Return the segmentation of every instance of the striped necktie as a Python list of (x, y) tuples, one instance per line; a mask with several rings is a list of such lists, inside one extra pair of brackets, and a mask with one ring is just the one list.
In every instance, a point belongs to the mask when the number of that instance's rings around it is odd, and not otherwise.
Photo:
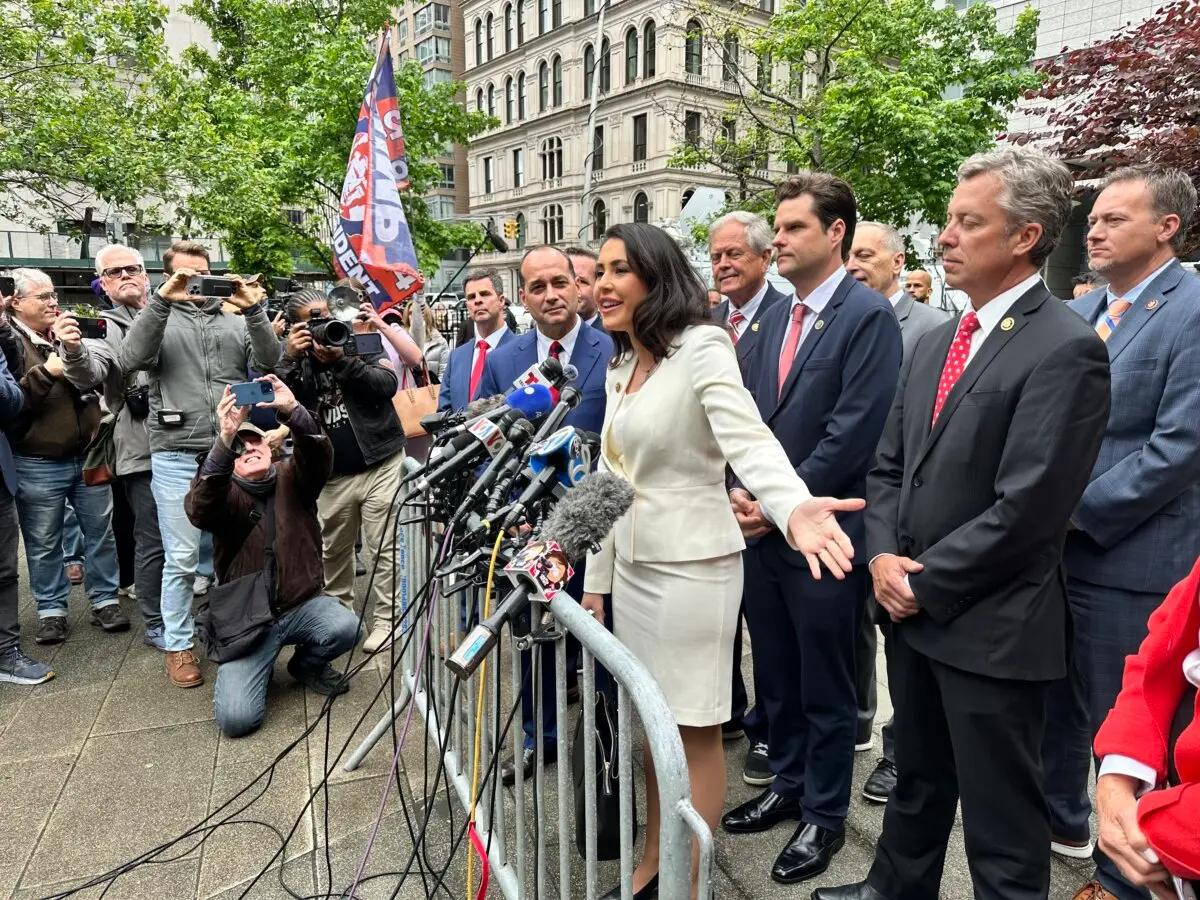
[(727, 329), (730, 335), (732, 341), (735, 345), (738, 343), (740, 326), (745, 322), (745, 317), (740, 310), (734, 309), (730, 315), (728, 320)]
[(1106, 313), (1095, 329), (1102, 340), (1107, 341), (1121, 320), (1123, 316), (1132, 304), (1128, 301), (1123, 299), (1116, 299), (1109, 304)]

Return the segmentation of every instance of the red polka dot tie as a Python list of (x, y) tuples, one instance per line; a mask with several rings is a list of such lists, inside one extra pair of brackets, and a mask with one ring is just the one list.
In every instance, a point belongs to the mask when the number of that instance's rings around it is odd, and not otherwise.
[(969, 355), (972, 335), (981, 327), (976, 314), (972, 310), (963, 316), (954, 339), (949, 349), (939, 382), (937, 395), (935, 401), (931, 426), (936, 423), (939, 414), (948, 396), (965, 369)]

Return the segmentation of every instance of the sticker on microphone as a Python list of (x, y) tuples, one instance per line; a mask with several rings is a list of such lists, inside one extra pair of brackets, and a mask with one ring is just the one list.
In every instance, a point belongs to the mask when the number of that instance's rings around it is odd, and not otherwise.
[(496, 424), (486, 419), (479, 419), (470, 425), (468, 430), (483, 444), (489, 455), (494, 457), (506, 440), (504, 435)]
[(532, 541), (519, 551), (504, 568), (514, 583), (523, 576), (526, 581), (532, 583), (545, 601), (549, 602), (562, 590), (574, 574), (574, 569), (567, 561), (559, 544), (555, 542)]

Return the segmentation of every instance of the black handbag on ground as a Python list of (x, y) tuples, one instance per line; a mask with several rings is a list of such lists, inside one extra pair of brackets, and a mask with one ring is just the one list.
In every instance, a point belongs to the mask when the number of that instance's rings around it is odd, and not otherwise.
[[(619, 761), (617, 705), (614, 697), (606, 691), (597, 690), (595, 696), (595, 737), (591, 748), (596, 757), (596, 791), (597, 805), (596, 828), (596, 859), (601, 860), (614, 860), (620, 858), (620, 798), (618, 765)], [(589, 749), (583, 735), (584, 719), (582, 713), (578, 719), (572, 746), (572, 768), (574, 784), (576, 847), (581, 856), (586, 859), (587, 851), (585, 820), (585, 753)], [(630, 799), (633, 811), (632, 840), (637, 840), (636, 795)]]
[(207, 605), (197, 617), (197, 627), (204, 643), (207, 657), (218, 664), (230, 662), (248, 655), (261, 643), (276, 620), (275, 607), (275, 559), (273, 546), (275, 534), (274, 494), (261, 506), (256, 505), (254, 525), (265, 516), (264, 570), (210, 588)]

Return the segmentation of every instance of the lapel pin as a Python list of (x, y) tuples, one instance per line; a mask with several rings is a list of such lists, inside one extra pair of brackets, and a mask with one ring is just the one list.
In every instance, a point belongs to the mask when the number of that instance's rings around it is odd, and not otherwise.
[(1012, 330), (1015, 324), (1013, 317), (1006, 317), (1001, 321), (1000, 326), (1001, 330), (1005, 332)]
[(1148, 310), (1154, 310), (1159, 305), (1159, 301), (1155, 299), (1152, 299), (1145, 304), (1145, 308)]
[(622, 390), (622, 383), (618, 382), (617, 382), (615, 386), (616, 392), (620, 393)]
[(824, 326), (824, 320), (818, 319), (814, 325), (814, 330), (821, 330)]
[(751, 326), (751, 330), (754, 332), (759, 332), (760, 323), (754, 322)]

